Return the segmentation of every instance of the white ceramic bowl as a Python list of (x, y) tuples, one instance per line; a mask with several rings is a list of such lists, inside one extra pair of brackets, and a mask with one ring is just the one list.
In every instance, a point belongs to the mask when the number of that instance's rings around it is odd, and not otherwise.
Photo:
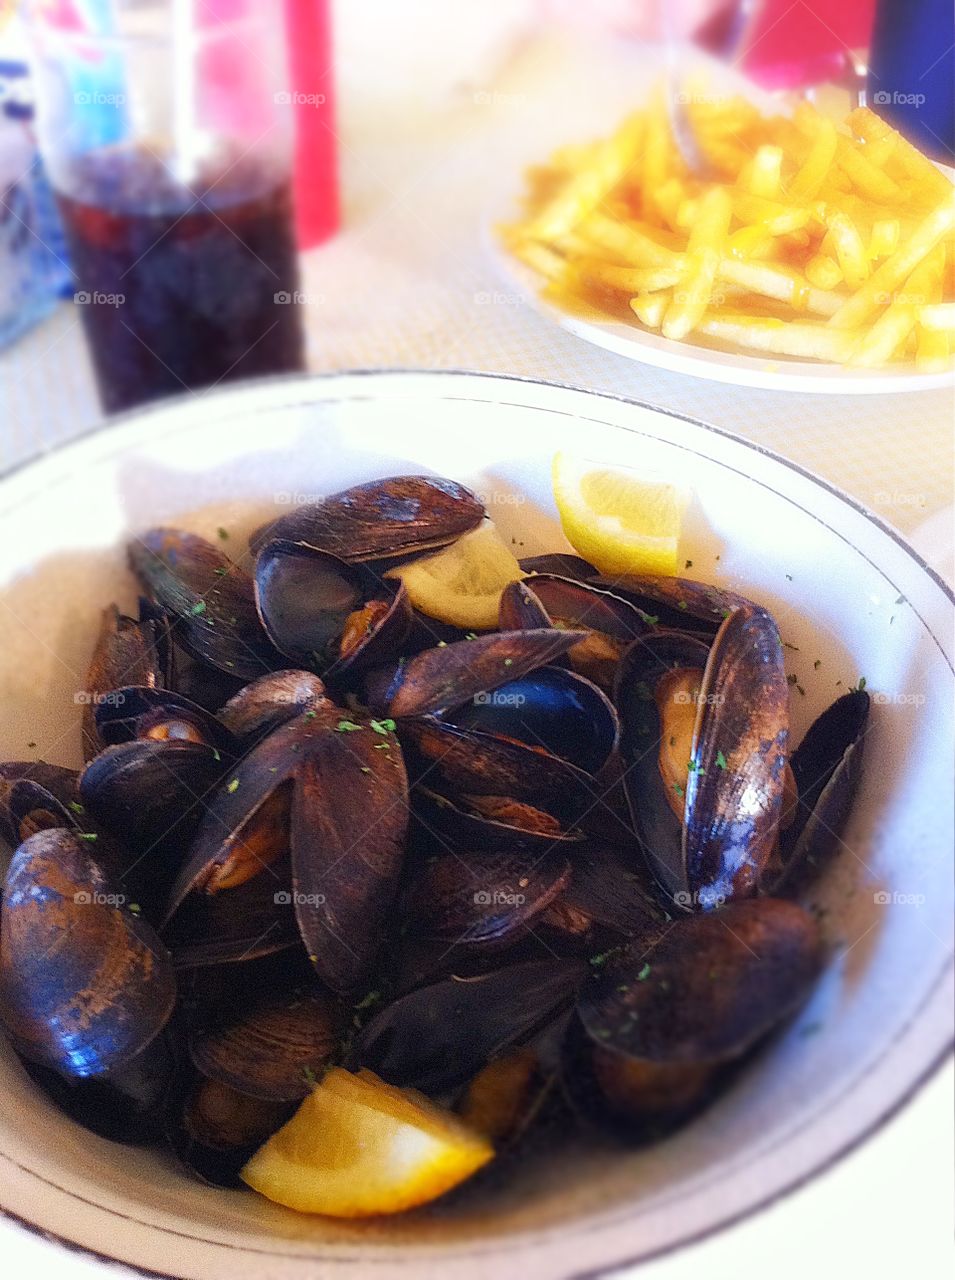
[(575, 1160), (528, 1167), (497, 1195), (398, 1219), (354, 1225), (296, 1216), (248, 1193), (201, 1188), (157, 1151), (122, 1149), (78, 1129), (34, 1090), (8, 1050), (0, 1055), (0, 1202), (7, 1213), (74, 1244), (157, 1273), (207, 1280), (294, 1280), (329, 1275), (475, 1280), (492, 1273), (531, 1280), (590, 1272), (676, 1247), (755, 1211), (818, 1172), (866, 1137), (907, 1099), (945, 1053), (951, 1039), (952, 784), (952, 604), (950, 594), (900, 538), (846, 497), (792, 465), (710, 427), (629, 402), (550, 385), (489, 376), (408, 372), (278, 380), (192, 398), (132, 416), (6, 478), (0, 485), (0, 581), (4, 634), (0, 665), (0, 758), (38, 757), (78, 764), (80, 692), (101, 605), (114, 598), (131, 607), (136, 594), (123, 564), (126, 533), (173, 520), (206, 534), (224, 524), (241, 550), (243, 534), (271, 511), (383, 474), (427, 470), (448, 474), (479, 489), (500, 527), (529, 553), (563, 546), (550, 492), (549, 461), (559, 446), (611, 463), (654, 467), (691, 484), (696, 492), (685, 541), (693, 575), (743, 589), (775, 610), (803, 696), (793, 697), (796, 734), (836, 695), (864, 676), (875, 697), (863, 784), (839, 858), (818, 889), (834, 954), (810, 1004), (720, 1101), (690, 1126), (656, 1148), (626, 1153), (584, 1147)]

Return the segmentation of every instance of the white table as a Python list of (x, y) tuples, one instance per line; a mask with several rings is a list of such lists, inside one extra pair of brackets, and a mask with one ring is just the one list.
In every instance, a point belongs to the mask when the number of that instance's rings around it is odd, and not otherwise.
[[(600, 64), (559, 38), (526, 43), (501, 68), (497, 54), (511, 36), (488, 38), (457, 92), (427, 81), (418, 72), (408, 81), (369, 66), (368, 23), (386, 22), (379, 5), (365, 1), (341, 12), (340, 60), (344, 107), (340, 126), (345, 199), (345, 229), (331, 244), (309, 254), (304, 264), (309, 367), (317, 371), (356, 367), (418, 367), (493, 370), (568, 383), (651, 401), (719, 425), (786, 455), (840, 487), (916, 541), (943, 572), (950, 571), (953, 449), (953, 396), (949, 390), (907, 396), (831, 397), (746, 391), (651, 369), (589, 346), (551, 326), (512, 294), (484, 246), (484, 223), (532, 146), (535, 133), (562, 111), (571, 134)], [(909, 1273), (930, 1280), (950, 1273), (952, 1183), (951, 1154), (953, 1073), (948, 1067), (876, 1137), (834, 1169), (759, 1217), (641, 1272), (663, 1280), (706, 1273), (709, 1280), (804, 1279), (808, 1272), (879, 1277)], [(0, 356), (0, 472), (98, 426), (100, 416), (76, 309), (65, 303), (50, 320)], [(7, 1275), (74, 1277), (105, 1274), (100, 1268), (0, 1224), (0, 1253)], [(396, 45), (379, 25), (376, 48), (384, 52)], [(645, 78), (637, 64), (633, 84)]]

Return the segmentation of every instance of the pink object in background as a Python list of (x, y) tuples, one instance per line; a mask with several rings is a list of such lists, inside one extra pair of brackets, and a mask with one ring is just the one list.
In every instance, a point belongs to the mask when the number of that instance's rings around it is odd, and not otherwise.
[(827, 0), (767, 0), (759, 7), (745, 42), (742, 64), (747, 73), (766, 89), (788, 89), (842, 78), (850, 52), (867, 49), (872, 29), (875, 0), (840, 0), (839, 5)]
[(335, 123), (333, 57), (330, 0), (284, 0), (288, 43), (288, 58), (295, 132), (294, 192), (299, 249), (304, 250), (321, 243), (338, 229), (340, 219), (337, 169), (338, 145)]

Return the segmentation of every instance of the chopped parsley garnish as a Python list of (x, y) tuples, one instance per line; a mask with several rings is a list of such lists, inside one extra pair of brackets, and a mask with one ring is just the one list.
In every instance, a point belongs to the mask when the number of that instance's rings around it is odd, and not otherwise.
[(238, 778), (233, 778), (228, 782), (227, 787), (228, 793), (233, 794), (238, 790), (240, 784)]
[(383, 735), (387, 734), (394, 731), (396, 727), (396, 722), (391, 718), (379, 720), (373, 719), (370, 722), (370, 726), (374, 732)]
[(364, 727), (352, 721), (347, 719), (341, 719), (336, 726), (336, 731), (341, 733), (359, 731)]
[(227, 541), (230, 536), (228, 532), (225, 528), (220, 526), (217, 530), (217, 535), (221, 541)]
[(644, 981), (649, 977), (651, 970), (651, 966), (649, 962), (645, 962), (637, 975), (637, 981)]
[(716, 757), (716, 764), (718, 768), (725, 770), (727, 766), (726, 758), (722, 750), (718, 750)]
[(205, 600), (200, 600), (193, 605), (190, 611), (192, 615), (197, 616), (205, 613), (207, 606)]

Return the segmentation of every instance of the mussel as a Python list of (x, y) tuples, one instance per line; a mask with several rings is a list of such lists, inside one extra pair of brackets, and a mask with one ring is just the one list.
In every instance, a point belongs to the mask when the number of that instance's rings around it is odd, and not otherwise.
[(95, 717), (96, 708), (112, 697), (115, 690), (125, 686), (135, 685), (156, 688), (169, 683), (171, 672), (170, 644), (167, 632), (159, 616), (144, 601), (140, 617), (136, 619), (123, 615), (115, 604), (103, 610), (100, 630), (87, 673), (82, 728), (84, 756), (88, 761), (104, 746)]
[(623, 1123), (651, 1137), (706, 1102), (721, 1070), (741, 1059), (804, 1004), (820, 971), (823, 951), (815, 918), (796, 904), (766, 897), (728, 904), (717, 911), (680, 918), (648, 944), (645, 939), (606, 965), (582, 990), (566, 1050), (565, 1077), (572, 1099), (591, 1115), (604, 1116), (611, 1125)]
[(398, 476), (359, 485), (300, 508), (265, 525), (251, 536), (250, 543), (255, 552), (275, 538), (304, 543), (353, 563), (388, 560), (444, 546), (480, 524), (486, 514), (482, 503), (466, 488), (448, 479), (424, 476)]

